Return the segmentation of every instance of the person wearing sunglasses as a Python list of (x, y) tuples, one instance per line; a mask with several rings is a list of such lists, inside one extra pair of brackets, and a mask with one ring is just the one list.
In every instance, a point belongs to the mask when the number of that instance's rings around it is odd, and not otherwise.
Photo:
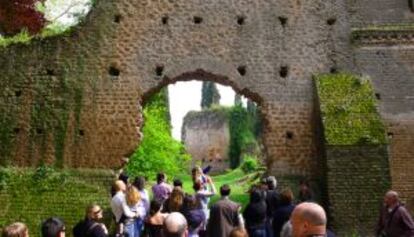
[(108, 235), (108, 231), (106, 227), (103, 223), (100, 223), (103, 217), (103, 212), (100, 206), (95, 204), (90, 204), (86, 209), (86, 214), (85, 219), (77, 223), (73, 229), (73, 236), (76, 237), (107, 237)]

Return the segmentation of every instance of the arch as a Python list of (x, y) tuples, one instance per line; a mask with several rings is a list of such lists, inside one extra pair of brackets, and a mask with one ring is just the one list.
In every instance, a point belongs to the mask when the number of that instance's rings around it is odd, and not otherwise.
[(141, 99), (141, 103), (143, 106), (150, 97), (158, 92), (163, 88), (171, 84), (181, 81), (189, 81), (193, 80), (204, 81), (210, 81), (218, 83), (226, 86), (230, 86), (235, 92), (244, 96), (253, 101), (259, 105), (263, 104), (263, 100), (261, 96), (257, 93), (252, 91), (248, 88), (244, 87), (244, 88), (240, 87), (238, 84), (231, 80), (230, 80), (228, 76), (216, 74), (206, 71), (203, 69), (195, 69), (197, 70), (182, 73), (178, 75), (171, 78), (167, 76), (164, 76), (162, 81), (157, 84), (153, 87), (148, 89), (142, 94)]

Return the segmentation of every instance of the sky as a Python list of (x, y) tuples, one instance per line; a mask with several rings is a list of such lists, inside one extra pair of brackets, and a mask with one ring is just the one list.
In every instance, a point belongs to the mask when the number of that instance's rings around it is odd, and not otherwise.
[[(189, 111), (194, 110), (199, 111), (201, 108), (200, 104), (201, 102), (201, 89), (202, 81), (189, 81), (187, 82), (179, 82), (172, 84), (168, 86), (169, 94), (170, 111), (173, 137), (178, 140), (181, 140), (181, 131), (182, 121), (184, 117)], [(232, 106), (234, 103), (235, 92), (232, 88), (228, 86), (224, 86), (217, 84), (218, 89), (221, 97), (220, 104), (226, 106)]]

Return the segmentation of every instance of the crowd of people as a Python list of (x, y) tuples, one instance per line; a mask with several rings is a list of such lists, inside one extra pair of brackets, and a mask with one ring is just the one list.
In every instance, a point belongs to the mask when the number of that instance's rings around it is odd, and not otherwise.
[[(242, 213), (241, 205), (230, 200), (231, 188), (228, 184), (221, 185), (218, 192), (212, 179), (199, 166), (192, 169), (193, 193), (189, 194), (184, 192), (182, 180), (175, 179), (172, 185), (167, 183), (166, 174), (158, 173), (156, 180), (156, 184), (152, 186), (152, 200), (145, 186), (145, 178), (137, 177), (133, 182), (129, 182), (128, 177), (124, 172), (120, 173), (112, 188), (111, 211), (116, 224), (115, 237), (141, 237), (249, 237), (280, 237), (335, 236), (332, 232), (327, 229), (327, 219), (324, 209), (312, 200), (313, 194), (307, 182), (300, 182), (298, 201), (294, 203), (294, 195), (289, 188), (278, 191), (276, 178), (272, 176), (266, 178), (259, 184), (251, 186), (250, 192), (250, 201)], [(384, 197), (384, 209), (381, 213), (376, 234), (378, 236), (414, 236), (414, 223), (409, 213), (400, 203), (396, 192), (390, 191)], [(74, 237), (109, 237), (108, 228), (102, 223), (103, 211), (99, 205), (93, 204), (86, 208), (85, 218), (77, 223), (71, 231)], [(55, 216), (44, 220), (41, 226), (41, 237), (65, 237), (65, 223)], [(3, 228), (2, 237), (29, 237), (28, 229), (24, 223), (15, 223)], [(215, 195), (222, 196), (217, 202), (209, 206), (210, 198)]]

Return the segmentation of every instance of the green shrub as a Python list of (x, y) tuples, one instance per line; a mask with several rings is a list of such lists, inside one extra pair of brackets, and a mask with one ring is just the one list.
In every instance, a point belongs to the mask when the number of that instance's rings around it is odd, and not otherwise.
[(149, 102), (146, 105), (143, 112), (145, 121), (142, 131), (144, 136), (142, 141), (132, 156), (127, 168), (128, 173), (133, 176), (144, 176), (151, 179), (155, 177), (156, 173), (161, 171), (164, 172), (171, 177), (185, 171), (188, 168), (190, 156), (185, 150), (184, 146), (173, 138), (170, 132), (170, 127), (168, 107), (166, 96), (167, 96), (166, 91), (162, 91), (158, 94), (153, 96)]
[(257, 159), (258, 158), (252, 157), (254, 156), (245, 155), (243, 158), (243, 163), (241, 165), (241, 169), (246, 173), (252, 173), (256, 171), (259, 167), (259, 163)]

